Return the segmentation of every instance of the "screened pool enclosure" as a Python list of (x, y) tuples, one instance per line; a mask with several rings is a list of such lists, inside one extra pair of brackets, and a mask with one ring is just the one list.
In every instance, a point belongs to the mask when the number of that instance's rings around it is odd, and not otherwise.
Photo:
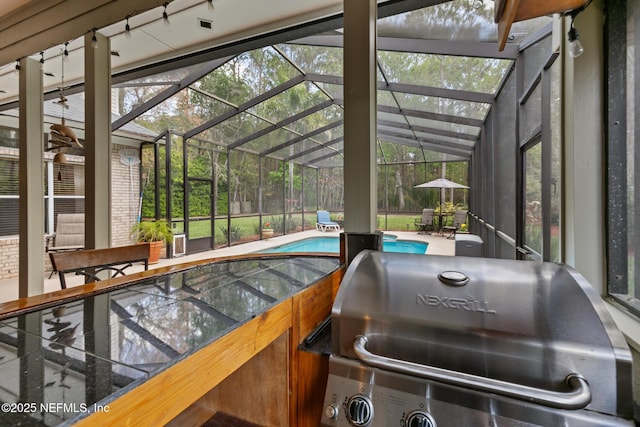
[[(338, 221), (343, 211), (343, 130), (342, 30), (336, 29), (219, 58), (116, 85), (123, 116), (114, 123), (114, 129), (130, 121), (159, 132), (156, 142), (142, 144), (142, 218), (171, 218), (175, 231), (186, 233), (190, 252), (261, 238), (261, 230), (267, 222), (277, 235), (314, 227), (316, 209), (328, 209)], [(466, 184), (470, 181), (468, 162), (498, 96), (514, 68), (519, 51), (515, 42), (499, 53), (496, 43), (491, 7), (476, 9), (467, 1), (456, 1), (382, 18), (378, 27), (378, 187), (379, 229), (390, 227), (386, 216), (400, 214), (411, 217), (401, 222), (404, 228), (425, 207), (436, 207), (441, 199), (440, 191), (414, 188), (417, 184), (443, 176)], [(550, 35), (550, 18), (523, 23), (516, 42)], [(468, 191), (457, 191), (444, 197), (454, 206), (468, 207)], [(453, 17), (458, 28), (451, 30)]]
[[(175, 232), (185, 234), (189, 253), (262, 238), (262, 228), (272, 228), (276, 235), (314, 228), (317, 209), (330, 210), (333, 220), (340, 221), (344, 214), (344, 160), (343, 99), (343, 40), (340, 15), (226, 46), (201, 50), (158, 65), (114, 74), (112, 81), (112, 103), (116, 111), (111, 131), (118, 132), (132, 125), (158, 136), (140, 138), (139, 185), (131, 188), (132, 222), (141, 219), (169, 219)], [(497, 185), (510, 213), (517, 200), (514, 175), (518, 155), (514, 141), (520, 139), (513, 117), (520, 108), (539, 136), (543, 110), (540, 104), (540, 73), (551, 55), (551, 16), (514, 24), (507, 47), (500, 52), (492, 2), (449, 1), (383, 2), (379, 5), (377, 72), (377, 145), (378, 229), (410, 229), (423, 208), (437, 208), (441, 200), (448, 201), (442, 209), (465, 208), (483, 214), (486, 191), (503, 169), (495, 164), (498, 175), (486, 176), (481, 174), (491, 160), (480, 148), (510, 144), (503, 183)], [(473, 191), (413, 188), (419, 184), (441, 177), (472, 187)], [(113, 25), (99, 30), (110, 38), (112, 47), (136, 42), (136, 31), (128, 41), (122, 26)], [(207, 6), (201, 4), (181, 9), (172, 16), (172, 22), (200, 18)], [(44, 67), (56, 70), (64, 53), (61, 48), (44, 52)], [(502, 217), (506, 224), (496, 224), (513, 242), (518, 238), (514, 220)], [(536, 84), (527, 100), (515, 99), (516, 79), (524, 85)], [(533, 181), (526, 191), (527, 202), (541, 202), (540, 184)], [(531, 217), (530, 226), (535, 239), (542, 235), (540, 218)], [(82, 97), (82, 83), (68, 88), (67, 98)], [(150, 31), (161, 23), (152, 21), (136, 30)], [(62, 204), (52, 210), (52, 225), (56, 214), (68, 210)], [(543, 248), (534, 241), (531, 253), (542, 254)], [(58, 95), (56, 89), (45, 95), (45, 104)], [(531, 162), (534, 177), (542, 166)], [(5, 102), (3, 111), (16, 107), (12, 102)], [(495, 120), (510, 122), (493, 129)], [(119, 61), (119, 52), (113, 50), (113, 62)], [(82, 211), (77, 202), (69, 210)], [(532, 144), (527, 135), (521, 143)]]

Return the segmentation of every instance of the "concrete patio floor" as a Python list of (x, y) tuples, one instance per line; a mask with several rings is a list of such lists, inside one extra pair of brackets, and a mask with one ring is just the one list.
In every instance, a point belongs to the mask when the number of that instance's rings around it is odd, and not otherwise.
[[(306, 231), (238, 245), (169, 259), (161, 259), (159, 263), (148, 266), (150, 270), (155, 268), (201, 260), (213, 260), (217, 258), (258, 252), (270, 248), (306, 238), (320, 236), (338, 236), (340, 232), (332, 231), (322, 232), (315, 230)], [(415, 232), (392, 231), (384, 233), (397, 236), (399, 240), (408, 240), (428, 242), (427, 254), (434, 255), (455, 255), (455, 241), (444, 236), (419, 234)], [(14, 300), (18, 298), (18, 278), (0, 280), (0, 303)], [(46, 293), (55, 291), (60, 289), (60, 283), (57, 275), (53, 275), (49, 280), (49, 272), (46, 272), (44, 287)], [(68, 275), (66, 279), (68, 287), (77, 286), (83, 284), (83, 277), (79, 276)], [(142, 264), (133, 266), (127, 270), (129, 274), (143, 270)]]

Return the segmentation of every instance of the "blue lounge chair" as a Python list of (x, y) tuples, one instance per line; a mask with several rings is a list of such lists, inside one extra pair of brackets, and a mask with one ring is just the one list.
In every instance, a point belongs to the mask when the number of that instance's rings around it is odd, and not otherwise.
[(316, 229), (324, 232), (328, 230), (339, 231), (340, 227), (338, 223), (331, 221), (329, 212), (324, 210), (317, 211), (317, 216)]

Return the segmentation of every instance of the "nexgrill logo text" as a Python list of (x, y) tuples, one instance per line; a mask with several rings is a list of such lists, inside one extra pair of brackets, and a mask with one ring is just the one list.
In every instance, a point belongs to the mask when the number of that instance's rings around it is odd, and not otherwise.
[(432, 307), (440, 307), (448, 309), (460, 310), (474, 312), (497, 315), (497, 311), (489, 308), (489, 302), (476, 300), (473, 296), (468, 295), (466, 299), (458, 298), (438, 297), (440, 296), (421, 294), (417, 294), (416, 304), (420, 305), (424, 305)]

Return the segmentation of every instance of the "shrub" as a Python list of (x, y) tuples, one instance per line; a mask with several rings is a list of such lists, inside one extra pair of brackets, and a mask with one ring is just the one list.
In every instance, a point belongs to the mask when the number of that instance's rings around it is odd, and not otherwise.
[(167, 221), (161, 220), (156, 221), (144, 221), (134, 224), (130, 232), (130, 235), (135, 238), (137, 242), (148, 242), (161, 241), (167, 244), (171, 244), (173, 235), (171, 227)]
[[(232, 224), (230, 229), (230, 233), (231, 243), (239, 241), (243, 234), (242, 229), (238, 224)], [(228, 229), (226, 225), (219, 225), (218, 227), (223, 237), (223, 242), (227, 244)]]

